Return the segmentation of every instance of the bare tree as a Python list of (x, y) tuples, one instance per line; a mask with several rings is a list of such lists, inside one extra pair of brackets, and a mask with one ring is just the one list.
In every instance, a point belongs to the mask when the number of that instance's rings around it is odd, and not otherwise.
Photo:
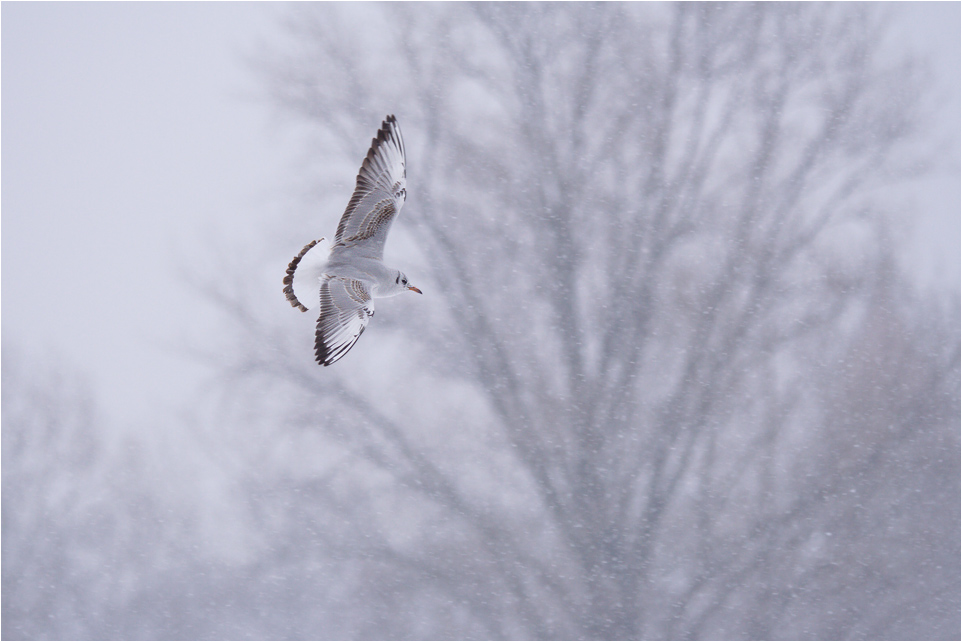
[[(885, 635), (884, 611), (898, 593), (871, 562), (850, 600), (851, 617), (823, 619), (825, 604), (806, 596), (842, 581), (830, 568), (853, 568), (863, 527), (838, 527), (861, 494), (844, 495), (853, 475), (872, 470), (881, 454), (901, 446), (904, 430), (880, 431), (873, 397), (847, 394), (845, 408), (822, 376), (840, 364), (858, 363), (859, 340), (880, 310), (875, 294), (886, 260), (883, 207), (872, 191), (912, 168), (904, 150), (915, 135), (911, 80), (905, 67), (883, 68), (877, 54), (883, 22), (875, 8), (845, 5), (684, 5), (564, 4), (404, 7), (365, 14), (366, 31), (353, 26), (351, 10), (299, 8), (292, 15), (293, 49), (264, 65), (278, 104), (314, 125), (320, 152), (349, 168), (384, 112), (396, 112), (408, 138), (410, 196), (393, 239), (414, 263), (428, 300), (396, 305), (336, 369), (314, 368), (302, 320), (246, 291), (208, 288), (233, 320), (237, 339), (228, 343), (221, 425), (234, 424), (238, 441), (225, 455), (247, 472), (245, 489), (265, 560), (250, 572), (283, 577), (290, 592), (312, 595), (313, 615), (286, 621), (291, 636), (589, 638)], [(912, 366), (935, 377), (910, 390), (887, 380), (899, 412), (910, 412), (912, 395), (951, 387), (959, 356), (912, 355)], [(332, 203), (329, 213), (292, 216), (269, 256), (282, 267), (306, 227), (334, 226), (340, 209)], [(935, 397), (937, 412), (899, 420), (958, 450), (950, 397)], [(917, 620), (913, 635), (946, 632), (953, 610), (934, 610), (935, 626)], [(336, 588), (296, 569), (305, 566), (341, 576)], [(837, 448), (861, 443), (868, 434), (875, 445), (850, 458)], [(847, 544), (827, 551), (820, 539), (840, 530)], [(832, 381), (855, 387), (860, 380), (848, 371)], [(918, 598), (952, 595), (947, 583)], [(877, 478), (881, 498), (894, 481)], [(958, 547), (931, 555), (950, 560)], [(941, 480), (945, 466), (922, 476)]]
[[(2, 634), (4, 639), (83, 639), (193, 637), (182, 633), (180, 618), (172, 621), (169, 614), (194, 615), (179, 598), (200, 588), (195, 578), (219, 569), (196, 554), (199, 533), (192, 522), (194, 507), (186, 503), (175, 505), (166, 489), (147, 474), (162, 459), (155, 453), (144, 453), (144, 443), (121, 436), (99, 410), (95, 396), (83, 376), (40, 355), (27, 353), (11, 341), (4, 345), (2, 366), (3, 524), (2, 580), (3, 600)], [(188, 619), (192, 631), (206, 630)]]
[(88, 565), (86, 557), (98, 554), (98, 539), (106, 535), (107, 522), (92, 508), (98, 501), (89, 491), (100, 470), (102, 438), (95, 429), (95, 415), (91, 396), (79, 378), (51, 369), (41, 375), (11, 346), (5, 346), (3, 362), (3, 637), (9, 639), (65, 638), (87, 637), (91, 618), (102, 605), (97, 600), (105, 589), (103, 577)]

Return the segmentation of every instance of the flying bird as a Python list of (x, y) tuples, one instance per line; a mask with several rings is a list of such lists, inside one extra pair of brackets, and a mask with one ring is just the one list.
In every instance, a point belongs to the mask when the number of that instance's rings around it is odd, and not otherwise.
[(315, 356), (318, 363), (328, 366), (342, 358), (357, 342), (374, 313), (373, 299), (394, 296), (407, 291), (421, 293), (400, 270), (386, 267), (383, 262), (384, 245), (390, 228), (406, 199), (405, 151), (400, 128), (395, 117), (390, 114), (383, 122), (358, 173), (354, 192), (336, 230), (334, 241), (325, 257), (321, 249), (324, 238), (308, 243), (290, 262), (283, 280), (285, 296), (293, 307), (305, 312), (311, 307), (307, 302), (318, 301), (320, 310), (315, 335)]

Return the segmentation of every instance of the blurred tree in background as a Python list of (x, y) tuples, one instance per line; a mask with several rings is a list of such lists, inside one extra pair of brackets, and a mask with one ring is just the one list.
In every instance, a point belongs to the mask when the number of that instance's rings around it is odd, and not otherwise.
[[(21, 358), (5, 346), (3, 361), (2, 414), (3, 421), (2, 502), (3, 547), (2, 552), (3, 638), (10, 639), (65, 637), (83, 637), (85, 615), (90, 605), (85, 601), (85, 590), (97, 580), (83, 562), (83, 555), (99, 544), (92, 539), (104, 533), (104, 524), (89, 512), (94, 499), (83, 495), (81, 490), (98, 471), (97, 455), (102, 446), (95, 431), (92, 403), (82, 384), (63, 375), (44, 377), (45, 383), (27, 380)], [(73, 537), (78, 531), (84, 534), (79, 538)]]
[[(925, 170), (926, 141), (912, 66), (882, 64), (883, 17), (874, 6), (838, 4), (506, 4), (293, 7), (290, 43), (258, 61), (281, 114), (310, 127), (308, 173), (322, 195), (273, 219), (252, 253), (229, 248), (216, 261), (234, 283), (197, 283), (225, 313), (225, 333), (202, 339), (221, 374), (209, 424), (197, 434), (197, 448), (229, 483), (225, 498), (244, 512), (241, 553), (214, 561), (192, 545), (199, 534), (156, 533), (182, 561), (165, 567), (150, 560), (142, 582), (118, 599), (143, 616), (113, 623), (113, 635), (262, 638), (958, 638), (959, 627), (959, 302), (934, 302), (911, 290), (894, 267), (886, 195), (893, 182)], [(312, 359), (313, 319), (291, 312), (279, 290), (285, 264), (306, 240), (333, 233), (369, 140), (386, 113), (396, 113), (407, 138), (409, 198), (388, 245), (388, 262), (409, 274), (426, 295), (383, 302), (370, 333), (335, 367), (319, 368)], [(6, 458), (11, 421), (4, 406), (4, 632), (8, 631), (8, 584), (35, 571), (8, 572), (6, 494), (28, 470)]]
[[(934, 531), (949, 535), (956, 512), (915, 515), (957, 495), (957, 335), (948, 321), (935, 341), (907, 315), (909, 295), (893, 273), (880, 188), (916, 169), (918, 117), (910, 67), (879, 64), (880, 17), (867, 6), (682, 5), (651, 7), (540, 4), (395, 8), (359, 40), (350, 15), (304, 9), (291, 18), (296, 47), (265, 66), (278, 104), (315, 127), (319, 152), (357, 159), (384, 112), (396, 112), (407, 134), (411, 196), (401, 219), (411, 237), (397, 238), (431, 297), (394, 306), (346, 367), (321, 371), (310, 362), (305, 323), (272, 325), (241, 300), (231, 302), (245, 331), (230, 372), (240, 411), (264, 410), (248, 428), (273, 443), (290, 441), (318, 467), (255, 490), (288, 498), (262, 523), (317, 551), (303, 556), (342, 564), (348, 602), (339, 609), (346, 636), (563, 638), (873, 636), (899, 631), (938, 635), (955, 603), (958, 549), (939, 547)], [(334, 228), (340, 207), (284, 222), (290, 254), (304, 235)], [(943, 479), (927, 509), (904, 497), (907, 480)], [(918, 612), (895, 609), (918, 565), (917, 554), (929, 560), (927, 582), (911, 583)], [(290, 450), (271, 465), (290, 470)]]

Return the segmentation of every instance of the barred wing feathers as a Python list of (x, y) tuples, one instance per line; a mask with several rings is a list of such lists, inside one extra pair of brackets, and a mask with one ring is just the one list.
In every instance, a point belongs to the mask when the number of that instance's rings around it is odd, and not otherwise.
[(405, 153), (402, 135), (395, 117), (391, 115), (384, 120), (358, 173), (355, 190), (338, 226), (334, 241), (334, 248), (354, 248), (365, 256), (372, 258), (383, 259), (384, 244), (390, 228), (406, 199), (406, 182)]
[(317, 362), (325, 366), (331, 365), (342, 357), (350, 350), (360, 337), (374, 313), (374, 308), (369, 287), (359, 280), (324, 275), (320, 289), (320, 311), (315, 334), (315, 353)]

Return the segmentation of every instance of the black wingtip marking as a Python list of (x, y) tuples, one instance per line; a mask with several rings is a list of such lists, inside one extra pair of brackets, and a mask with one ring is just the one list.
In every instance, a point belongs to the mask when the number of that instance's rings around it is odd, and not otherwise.
[(372, 140), (371, 146), (365, 159), (365, 162), (372, 162), (380, 145), (387, 142), (396, 128), (397, 124), (396, 118), (392, 115), (388, 115), (384, 120), (376, 135)]
[[(392, 142), (399, 149), (403, 160), (404, 152), (404, 143), (395, 117), (393, 114), (386, 117), (376, 135), (373, 139), (366, 155), (363, 159), (355, 180), (355, 190), (341, 218), (336, 231), (334, 245), (343, 245), (348, 240), (343, 238), (348, 221), (348, 214), (354, 211), (364, 195), (360, 187), (367, 184), (365, 177), (376, 172), (374, 166), (382, 144)], [(395, 191), (395, 198), (406, 197), (406, 190)], [(406, 168), (403, 173), (406, 177)]]
[(362, 325), (356, 337), (344, 344), (339, 346), (335, 351), (330, 351), (323, 340), (321, 331), (317, 330), (315, 334), (315, 358), (318, 364), (326, 367), (331, 365), (339, 360), (349, 352), (363, 334), (366, 328)]

